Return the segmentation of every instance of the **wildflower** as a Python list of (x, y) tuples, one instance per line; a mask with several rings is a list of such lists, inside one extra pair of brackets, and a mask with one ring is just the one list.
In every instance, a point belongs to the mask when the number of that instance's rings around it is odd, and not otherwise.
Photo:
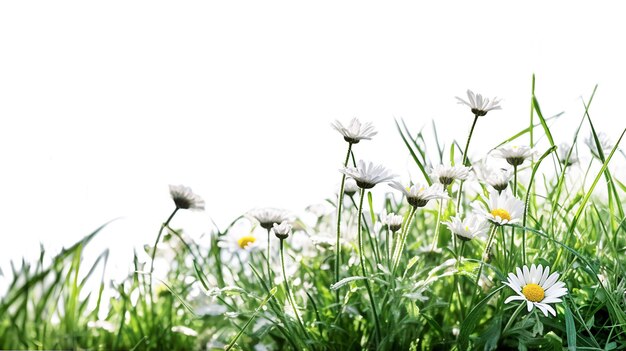
[(263, 208), (261, 209), (255, 209), (249, 212), (248, 214), (259, 222), (260, 226), (265, 229), (268, 230), (272, 228), (274, 224), (282, 223), (287, 220), (289, 220), (289, 216), (287, 212), (283, 210), (272, 208)]
[(527, 146), (519, 146), (516, 145), (512, 146), (506, 146), (495, 150), (493, 156), (505, 159), (509, 164), (515, 167), (520, 165), (527, 159), (532, 157), (536, 154), (535, 150)]
[(192, 191), (191, 188), (181, 185), (169, 185), (170, 194), (175, 204), (178, 209), (204, 210), (205, 203), (203, 199)]
[(471, 108), (471, 112), (476, 116), (485, 116), (489, 111), (494, 110), (500, 110), (502, 106), (498, 105), (501, 100), (496, 97), (491, 100), (487, 98), (483, 98), (482, 94), (474, 94), (471, 90), (467, 89), (468, 102), (459, 97), (455, 97), (457, 98), (459, 104), (463, 104), (468, 106)]
[(535, 307), (539, 308), (547, 318), (548, 312), (556, 317), (556, 312), (553, 307), (548, 304), (553, 303), (561, 302), (561, 297), (567, 294), (568, 290), (563, 282), (558, 281), (559, 273), (554, 272), (550, 275), (550, 267), (543, 268), (542, 265), (535, 266), (533, 263), (530, 269), (525, 265), (521, 268), (516, 268), (516, 274), (512, 273), (508, 273), (508, 280), (503, 283), (513, 289), (517, 294), (506, 299), (505, 303), (517, 300), (526, 301), (528, 313)]
[(396, 189), (401, 191), (407, 198), (407, 202), (414, 207), (425, 207), (429, 200), (438, 199), (449, 199), (449, 197), (443, 188), (442, 184), (437, 183), (430, 186), (420, 184), (416, 184), (409, 187), (404, 187), (401, 183), (395, 182), (389, 185)]
[(250, 232), (251, 233), (231, 234), (230, 231), (227, 236), (218, 243), (218, 246), (224, 248), (233, 253), (238, 252), (244, 251), (251, 252), (260, 249), (260, 242), (254, 233)]
[(346, 178), (344, 185), (344, 194), (345, 194), (351, 197), (352, 196), (357, 192), (359, 188), (355, 180), (351, 178)]
[(114, 333), (116, 329), (115, 325), (112, 323), (108, 321), (104, 320), (98, 320), (96, 321), (92, 321), (88, 322), (87, 326), (88, 328), (97, 329), (101, 329), (106, 331), (110, 333)]
[[(605, 132), (600, 132), (596, 134), (603, 155), (605, 156), (613, 149), (613, 143)], [(595, 141), (593, 134), (591, 134), (587, 139), (586, 137), (585, 142), (589, 147), (591, 152), (595, 157), (600, 158), (600, 154), (598, 151), (598, 146)]]
[(393, 212), (387, 214), (383, 214), (381, 217), (381, 221), (388, 226), (391, 232), (395, 232), (401, 229), (403, 221), (403, 216), (394, 214)]
[(500, 225), (515, 223), (520, 220), (524, 209), (524, 203), (520, 200), (516, 198), (508, 191), (499, 193), (495, 190), (490, 192), (487, 211), (484, 209), (478, 201), (474, 202), (472, 205), (476, 214), (481, 216), (495, 224)]
[(437, 165), (431, 169), (430, 175), (432, 179), (440, 183), (445, 187), (451, 184), (455, 180), (465, 180), (468, 176), (471, 168), (463, 166), (451, 166)]
[(376, 184), (392, 180), (396, 176), (391, 174), (383, 165), (374, 165), (372, 162), (366, 163), (360, 159), (357, 168), (351, 167), (345, 167), (339, 170), (342, 173), (354, 179), (358, 187), (364, 189), (368, 189), (373, 188)]
[(378, 133), (374, 129), (373, 125), (369, 122), (362, 124), (357, 118), (353, 118), (348, 126), (344, 127), (342, 123), (337, 120), (332, 124), (333, 128), (343, 135), (345, 141), (351, 144), (355, 144), (362, 140), (372, 140), (370, 139)]
[(569, 144), (565, 143), (561, 143), (558, 147), (559, 155), (559, 159), (562, 164), (567, 167), (572, 165), (578, 162), (578, 158), (573, 149)]
[(184, 335), (194, 337), (198, 335), (198, 333), (194, 330), (185, 326), (173, 326), (171, 329), (171, 331), (175, 333), (179, 333)]
[(505, 190), (508, 186), (509, 182), (513, 175), (512, 170), (503, 168), (498, 169), (494, 169), (484, 164), (477, 169), (479, 178), (499, 192)]
[(463, 220), (458, 217), (452, 217), (450, 222), (441, 222), (446, 225), (450, 230), (453, 233), (462, 240), (468, 241), (476, 237), (485, 237), (487, 231), (489, 227), (489, 223), (485, 220), (475, 215), (471, 215)]
[(288, 222), (284, 221), (279, 224), (274, 223), (273, 225), (273, 229), (274, 233), (279, 239), (283, 240), (289, 237), (290, 233), (291, 233), (292, 227)]

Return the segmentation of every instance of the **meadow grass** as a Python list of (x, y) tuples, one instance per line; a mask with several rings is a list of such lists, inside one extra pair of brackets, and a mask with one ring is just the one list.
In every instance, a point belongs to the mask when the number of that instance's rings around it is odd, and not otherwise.
[[(457, 180), (442, 188), (449, 199), (435, 198), (422, 206), (411, 206), (387, 187), (383, 202), (376, 203), (368, 187), (344, 195), (346, 175), (342, 175), (338, 197), (325, 200), (335, 211), (317, 215), (316, 222), (308, 225), (296, 218), (286, 239), (275, 239), (273, 230), (261, 231), (273, 241), (269, 249), (266, 236), (235, 230), (237, 222), (257, 223), (243, 215), (223, 230), (215, 229), (207, 242), (197, 243), (186, 236), (183, 229), (169, 227), (172, 216), (187, 205), (176, 201), (176, 210), (163, 224), (155, 245), (146, 250), (151, 259), (143, 262), (136, 253), (130, 276), (116, 283), (104, 281), (108, 254), (105, 250), (90, 267), (83, 264), (83, 250), (103, 227), (49, 259), (43, 247), (39, 261), (15, 264), (1, 279), (10, 279), (0, 301), (0, 349), (94, 349), (167, 350), (216, 349), (239, 350), (445, 350), (546, 349), (611, 350), (626, 349), (626, 226), (622, 199), (626, 185), (611, 172), (611, 160), (624, 154), (617, 152), (624, 130), (612, 148), (606, 150), (588, 112), (596, 89), (583, 104), (584, 110), (568, 151), (561, 156), (548, 124), (554, 117), (544, 117), (534, 90), (533, 76), (529, 126), (505, 140), (493, 140), (494, 149), (529, 139), (528, 146), (540, 151), (515, 168), (506, 191), (523, 204), (519, 220), (501, 226), (486, 220), (486, 238), (465, 238), (455, 235), (446, 223), (454, 216), (468, 217), (474, 207), (488, 205), (491, 187), (481, 180)], [(525, 301), (504, 302), (516, 292), (504, 283), (515, 268), (533, 264), (551, 267), (568, 289), (561, 302), (551, 303), (557, 316), (545, 315), (537, 307), (528, 312)], [(434, 130), (432, 141), (424, 132), (412, 133), (403, 120), (396, 121), (398, 133), (421, 174), (425, 189), (437, 182), (429, 171), (437, 164), (479, 166), (479, 160), (469, 160), (471, 132), (464, 146), (454, 142), (445, 149)], [(348, 152), (339, 149), (336, 156), (344, 165), (357, 167), (358, 141), (347, 138)], [(597, 155), (578, 158), (582, 126), (591, 129), (589, 141)], [(403, 215), (401, 229), (393, 233), (381, 220), (389, 212)], [(154, 259), (168, 262), (167, 274), (160, 276), (154, 273)], [(474, 112), (472, 131), (498, 111), (483, 115)], [(87, 292), (88, 281), (96, 282), (99, 289)], [(112, 292), (112, 299), (102, 301), (105, 288)]]

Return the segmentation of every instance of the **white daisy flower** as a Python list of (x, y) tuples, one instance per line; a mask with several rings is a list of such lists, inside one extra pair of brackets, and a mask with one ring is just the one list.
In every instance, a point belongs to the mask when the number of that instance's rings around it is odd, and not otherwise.
[(274, 223), (273, 225), (273, 229), (274, 233), (279, 239), (283, 240), (289, 237), (290, 233), (291, 233), (292, 227), (288, 222), (284, 221), (279, 224)]
[(181, 185), (169, 185), (170, 194), (175, 204), (178, 209), (204, 210), (205, 203), (203, 199), (192, 191), (191, 188)]
[(397, 231), (401, 229), (403, 221), (403, 216), (394, 214), (393, 212), (390, 213), (381, 215), (381, 219), (382, 223), (388, 226), (390, 231), (395, 233)]
[(522, 146), (515, 145), (511, 146), (504, 146), (498, 149), (494, 150), (493, 156), (505, 159), (510, 165), (514, 166), (518, 166), (522, 164), (525, 160), (531, 158), (536, 154), (536, 150), (527, 146)]
[[(604, 156), (606, 157), (610, 152), (614, 146), (613, 142), (610, 139), (607, 134), (603, 132), (599, 132), (597, 135), (598, 140)], [(589, 146), (591, 152), (595, 157), (600, 158), (597, 145), (594, 137), (592, 133), (588, 138), (585, 139), (585, 143)]]
[(218, 246), (227, 250), (232, 253), (244, 252), (250, 252), (258, 250), (262, 248), (261, 242), (256, 235), (252, 232), (247, 233), (245, 232), (236, 234), (229, 230), (229, 233), (225, 236), (218, 242)]
[(559, 159), (562, 164), (567, 167), (572, 165), (578, 162), (578, 157), (576, 153), (572, 148), (572, 146), (567, 143), (561, 143), (558, 147), (559, 155)]
[(261, 227), (267, 230), (271, 229), (274, 224), (278, 224), (291, 219), (287, 211), (273, 208), (263, 208), (259, 209), (253, 209), (247, 214), (258, 221)]
[(433, 180), (440, 183), (445, 187), (451, 184), (455, 180), (466, 180), (468, 176), (471, 169), (470, 167), (460, 166), (445, 166), (441, 164), (433, 167), (430, 172), (430, 175)]
[(487, 98), (485, 98), (480, 94), (474, 94), (471, 90), (467, 90), (468, 101), (465, 100), (459, 97), (455, 97), (457, 98), (459, 104), (463, 104), (468, 106), (471, 108), (471, 112), (476, 116), (485, 116), (489, 111), (494, 110), (499, 110), (502, 108), (499, 104), (501, 100), (496, 97), (491, 100)]
[(408, 203), (414, 207), (425, 207), (429, 200), (438, 199), (448, 199), (450, 198), (444, 190), (443, 185), (439, 183), (436, 183), (430, 186), (419, 184), (415, 184), (409, 187), (405, 187), (398, 182), (393, 182), (390, 186), (402, 192), (406, 197)]
[(351, 178), (346, 178), (344, 185), (344, 194), (349, 196), (353, 196), (359, 189), (359, 188), (355, 180)]
[(490, 226), (489, 222), (480, 217), (475, 215), (471, 215), (462, 220), (458, 217), (452, 217), (450, 221), (443, 222), (450, 230), (453, 233), (462, 240), (468, 241), (476, 237), (486, 237), (486, 233)]
[(362, 160), (359, 160), (357, 168), (351, 167), (345, 167), (339, 170), (340, 172), (352, 178), (356, 181), (357, 186), (363, 189), (368, 189), (373, 188), (376, 184), (393, 180), (396, 177), (388, 171), (383, 165), (374, 165), (372, 162), (366, 163)]
[(99, 320), (95, 321), (92, 321), (88, 322), (87, 327), (93, 329), (101, 329), (106, 331), (110, 333), (114, 333), (116, 330), (116, 326), (112, 323), (108, 321), (104, 320)]
[(198, 336), (198, 333), (194, 330), (185, 326), (173, 326), (172, 328), (171, 326), (171, 331), (175, 333), (179, 333), (188, 336), (193, 337)]
[(528, 313), (535, 307), (541, 310), (547, 318), (549, 313), (556, 317), (556, 310), (548, 304), (562, 302), (561, 297), (567, 294), (568, 290), (563, 282), (558, 281), (559, 273), (554, 272), (550, 276), (550, 267), (545, 267), (545, 269), (540, 265), (536, 266), (532, 264), (530, 270), (525, 264), (522, 269), (516, 268), (516, 274), (512, 273), (508, 273), (508, 280), (503, 283), (513, 289), (517, 294), (506, 299), (505, 303), (512, 301), (526, 301)]
[(357, 118), (353, 118), (348, 126), (344, 127), (342, 123), (337, 120), (332, 124), (333, 128), (343, 135), (345, 141), (352, 144), (356, 144), (361, 140), (371, 140), (371, 138), (377, 134), (371, 122), (367, 122), (363, 125)]
[(504, 191), (499, 193), (495, 190), (492, 190), (489, 195), (488, 207), (486, 211), (478, 200), (471, 204), (476, 214), (490, 221), (495, 224), (500, 225), (515, 223), (520, 221), (524, 210), (524, 203), (512, 195), (510, 191)]
[(487, 164), (482, 164), (481, 166), (475, 169), (477, 173), (478, 178), (495, 189), (500, 192), (504, 190), (508, 187), (509, 182), (513, 176), (512, 170), (503, 168), (492, 168), (486, 165)]

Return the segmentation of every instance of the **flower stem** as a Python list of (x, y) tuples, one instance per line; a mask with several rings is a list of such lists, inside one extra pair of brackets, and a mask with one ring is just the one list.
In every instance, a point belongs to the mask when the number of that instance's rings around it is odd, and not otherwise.
[(524, 306), (526, 306), (526, 304), (525, 303), (521, 303), (512, 315), (507, 323), (504, 328), (501, 335), (504, 335), (508, 330), (511, 326), (514, 321), (521, 311)]
[[(335, 249), (336, 253), (335, 266), (335, 283), (340, 280), (341, 250), (340, 240), (341, 232), (341, 218), (343, 203), (344, 191), (346, 175), (342, 173), (342, 179), (337, 201), (337, 215), (336, 238), (336, 244)], [(346, 167), (349, 161), (350, 155), (351, 155), (352, 143), (349, 143), (348, 149), (344, 163), (344, 167)], [(336, 289), (336, 298), (338, 306), (338, 313), (340, 313), (341, 309), (339, 289)]]
[(270, 250), (271, 234), (271, 230), (269, 227), (267, 230), (268, 235), (267, 248), (267, 255), (266, 259), (268, 276), (268, 288), (271, 288), (273, 284), (272, 273), (272, 271), (270, 261), (270, 256), (271, 252)]
[(392, 276), (395, 276), (395, 272), (399, 264), (400, 258), (402, 254), (408, 234), (408, 230), (411, 223), (414, 215), (416, 211), (415, 207), (411, 206), (408, 218), (405, 225), (400, 234), (400, 241), (396, 245), (393, 257)]
[[(478, 115), (475, 115), (466, 143), (465, 148), (463, 153), (462, 164), (463, 166), (467, 166), (467, 158), (468, 158), (467, 154), (472, 136), (479, 117)], [(463, 185), (464, 181), (462, 180), (461, 179), (458, 192), (457, 199), (456, 213), (460, 213), (461, 196), (462, 196)]]
[[(434, 238), (432, 245), (431, 251), (434, 251), (437, 246), (439, 236), (441, 220), (442, 213), (443, 207), (443, 199), (439, 199), (439, 206), (437, 216), (437, 220), (435, 229)], [(454, 237), (453, 235), (453, 240), (455, 240)], [(456, 248), (456, 243), (455, 246)]]
[(154, 269), (154, 262), (156, 254), (157, 245), (161, 238), (164, 229), (169, 226), (170, 221), (171, 221), (179, 209), (177, 206), (165, 222), (161, 226), (158, 233), (155, 243), (152, 250), (151, 256), (151, 260), (149, 280), (150, 295), (151, 305), (151, 314), (154, 318), (154, 306), (153, 295), (152, 276)]
[(280, 248), (281, 264), (284, 282), (287, 297), (294, 311), (297, 320), (305, 335), (309, 338), (310, 337), (300, 317), (291, 293), (287, 278), (285, 267), (284, 258), (284, 240), (280, 239)]
[(369, 283), (365, 266), (364, 255), (364, 251), (362, 239), (362, 212), (365, 189), (361, 189), (360, 194), (360, 201), (358, 211), (358, 234), (359, 258), (366, 289), (367, 290), (374, 317), (376, 330), (377, 339), (380, 340), (381, 334), (380, 325), (376, 308), (376, 303), (373, 296)]
[[(525, 231), (526, 230), (522, 231), (522, 258), (523, 264), (526, 264), (526, 238)], [(514, 196), (516, 195), (517, 189), (517, 166), (514, 166), (514, 185), (513, 183), (514, 189)], [(513, 237), (515, 229), (516, 228), (512, 228), (512, 239), (513, 241)], [(511, 250), (513, 250), (513, 243), (511, 243)]]
[(479, 288), (478, 286), (484, 265), (486, 257), (490, 251), (494, 236), (495, 236), (496, 230), (498, 226), (494, 224), (492, 227), (485, 249), (481, 257), (481, 261), (474, 285), (476, 286), (470, 302), (470, 308), (472, 307)]

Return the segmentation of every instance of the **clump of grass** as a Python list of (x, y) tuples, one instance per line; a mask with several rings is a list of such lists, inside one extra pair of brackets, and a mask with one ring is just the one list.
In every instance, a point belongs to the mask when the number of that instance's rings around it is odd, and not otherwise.
[[(563, 349), (609, 350), (626, 348), (625, 218), (622, 199), (626, 186), (609, 168), (625, 131), (611, 146), (595, 128), (588, 112), (596, 89), (583, 105), (584, 111), (569, 148), (557, 147), (548, 123), (558, 116), (544, 117), (534, 90), (534, 76), (529, 126), (505, 140), (493, 140), (494, 149), (513, 169), (496, 179), (484, 179), (491, 172), (482, 167), (483, 159), (470, 159), (472, 132), (499, 110), (499, 100), (489, 101), (472, 93), (466, 102), (473, 117), (464, 146), (452, 141), (448, 151), (440, 144), (435, 127), (432, 141), (424, 132), (413, 134), (403, 120), (395, 121), (399, 135), (422, 175), (407, 189), (395, 183), (404, 198), (398, 200), (389, 187), (381, 203), (375, 203), (371, 188), (392, 178), (383, 169), (357, 162), (355, 143), (375, 137), (373, 126), (353, 120), (348, 126), (333, 124), (349, 145), (337, 155), (345, 166), (337, 196), (326, 201), (333, 211), (318, 214), (313, 225), (270, 209), (237, 218), (224, 230), (217, 229), (199, 244), (168, 224), (179, 209), (203, 209), (205, 203), (187, 187), (171, 187), (176, 209), (160, 228), (155, 245), (147, 249), (148, 260), (142, 262), (136, 253), (131, 276), (107, 288), (103, 275), (108, 254), (105, 250), (89, 268), (81, 264), (83, 249), (102, 228), (48, 260), (43, 249), (39, 261), (13, 268), (11, 283), (0, 304), (0, 349), (211, 349), (246, 350), (283, 349), (300, 350)], [(508, 286), (517, 267), (549, 266), (568, 292), (554, 293), (542, 281), (533, 281), (528, 290), (516, 292)], [(592, 131), (586, 141), (595, 154), (587, 158), (577, 156), (584, 124)], [(530, 313), (526, 300), (542, 303), (544, 297), (558, 296), (545, 303), (554, 309), (554, 315), (531, 304)], [(152, 267), (159, 259), (168, 261), (168, 271), (160, 277)], [(359, 190), (345, 191), (346, 174), (356, 179)], [(84, 290), (87, 282), (99, 278), (99, 290), (91, 292)], [(111, 289), (113, 299), (102, 301), (104, 289)], [(606, 199), (594, 197), (595, 191), (606, 189)], [(465, 167), (471, 167), (479, 179), (472, 179)], [(388, 213), (399, 214), (390, 226)], [(528, 139), (524, 147), (510, 147)], [(522, 301), (508, 301), (517, 294)], [(270, 229), (281, 224), (279, 233)]]

